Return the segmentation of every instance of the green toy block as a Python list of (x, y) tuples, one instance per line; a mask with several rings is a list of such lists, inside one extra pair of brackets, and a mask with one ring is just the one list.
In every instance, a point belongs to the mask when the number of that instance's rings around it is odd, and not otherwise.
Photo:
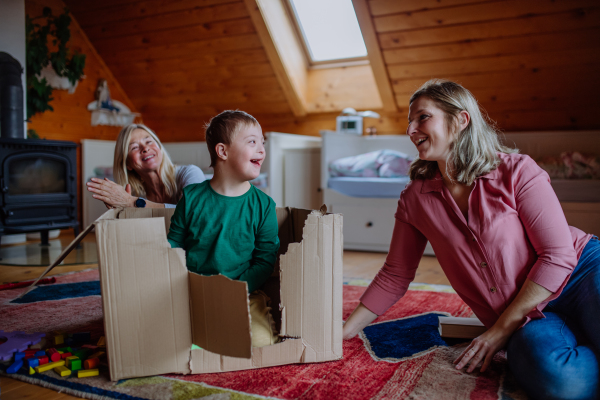
[(65, 353), (69, 353), (73, 351), (72, 350), (71, 347), (64, 347), (57, 349), (57, 351)]
[(72, 354), (72, 355), (77, 357), (82, 360), (85, 360), (90, 353), (90, 349), (87, 349), (83, 348), (73, 353)]
[(82, 362), (79, 358), (78, 360), (71, 360), (70, 365), (70, 369), (73, 371), (81, 370), (82, 368)]

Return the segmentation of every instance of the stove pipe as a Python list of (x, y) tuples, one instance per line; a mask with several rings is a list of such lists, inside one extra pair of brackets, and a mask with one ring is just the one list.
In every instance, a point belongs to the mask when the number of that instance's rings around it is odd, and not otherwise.
[(0, 137), (5, 138), (11, 138), (24, 139), (24, 122), (23, 97), (23, 90), (21, 76), (23, 72), (23, 68), (17, 60), (5, 52), (0, 52)]

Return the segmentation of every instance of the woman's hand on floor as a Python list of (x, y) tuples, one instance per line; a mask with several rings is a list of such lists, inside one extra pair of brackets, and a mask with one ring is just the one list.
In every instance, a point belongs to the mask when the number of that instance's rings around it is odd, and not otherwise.
[(87, 187), (88, 191), (92, 192), (94, 198), (103, 201), (108, 208), (125, 207), (134, 207), (136, 198), (131, 195), (131, 189), (129, 183), (125, 188), (105, 178), (104, 180), (96, 178), (92, 178), (90, 182), (87, 182)]
[(471, 373), (482, 362), (484, 363), (479, 371), (484, 372), (490, 364), (495, 354), (506, 346), (509, 339), (513, 332), (497, 328), (495, 324), (493, 327), (480, 336), (474, 339), (470, 344), (453, 363), (456, 364), (456, 369), (461, 369), (469, 363), (469, 366), (466, 372)]

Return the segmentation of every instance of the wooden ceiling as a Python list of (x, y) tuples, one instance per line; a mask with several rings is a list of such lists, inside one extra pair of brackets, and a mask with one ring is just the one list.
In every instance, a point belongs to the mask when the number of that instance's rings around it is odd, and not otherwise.
[[(405, 130), (408, 98), (424, 81), (434, 77), (456, 80), (472, 91), (489, 114), (504, 130), (583, 129), (600, 128), (596, 114), (599, 105), (600, 78), (596, 72), (600, 64), (600, 6), (596, 0), (361, 0), (365, 5), (383, 61), (376, 78), (388, 80), (398, 109), (373, 122), (381, 133), (399, 133)], [(266, 129), (317, 135), (319, 129), (334, 128), (335, 113), (315, 113), (299, 118), (294, 116), (243, 0), (64, 0), (67, 5), (146, 123), (171, 140), (197, 140), (201, 135), (203, 123), (223, 109), (239, 108), (257, 116)]]

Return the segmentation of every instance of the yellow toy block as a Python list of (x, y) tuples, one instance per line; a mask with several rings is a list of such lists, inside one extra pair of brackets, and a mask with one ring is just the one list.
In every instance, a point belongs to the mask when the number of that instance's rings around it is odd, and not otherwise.
[(66, 361), (66, 366), (69, 368), (71, 368), (71, 365), (72, 361), (77, 360), (79, 360), (79, 357), (75, 356), (69, 356), (71, 357), (67, 357), (65, 361)]
[(63, 366), (59, 366), (59, 367), (54, 368), (54, 372), (55, 372), (62, 377), (71, 375), (71, 370)]
[(89, 370), (79, 370), (78, 373), (78, 378), (88, 377), (95, 376), (99, 375), (99, 370), (97, 369), (91, 369)]
[(87, 357), (88, 359), (95, 358), (99, 358), (105, 355), (105, 352), (101, 351), (99, 351)]
[(105, 341), (105, 337), (103, 335), (99, 340), (97, 344), (97, 346), (101, 347), (105, 347), (106, 345)]
[(29, 367), (29, 374), (31, 375), (35, 374), (35, 370), (31, 367)]
[(60, 354), (63, 354), (65, 352), (58, 350), (56, 351)]
[(65, 360), (60, 360), (62, 361), (53, 362), (41, 365), (42, 366), (35, 367), (35, 371), (38, 373), (44, 372), (57, 367), (66, 365), (65, 364)]
[(55, 345), (63, 344), (64, 342), (64, 335), (60, 334), (62, 335), (56, 335), (54, 338)]

